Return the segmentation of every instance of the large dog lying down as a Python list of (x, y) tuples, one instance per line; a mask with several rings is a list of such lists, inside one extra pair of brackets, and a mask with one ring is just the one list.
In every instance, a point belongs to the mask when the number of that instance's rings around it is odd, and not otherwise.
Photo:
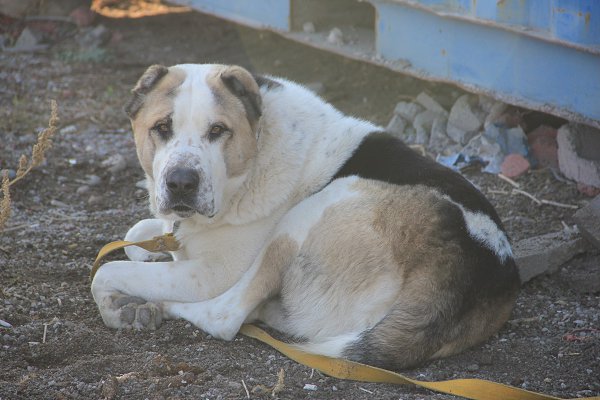
[(164, 318), (183, 318), (217, 338), (231, 340), (245, 321), (259, 320), (280, 331), (303, 340), (300, 346), (307, 351), (393, 368), (404, 368), (461, 351), (493, 335), (509, 317), (518, 289), (518, 277), (511, 249), (498, 215), (482, 194), (460, 175), (421, 156), (373, 124), (344, 115), (300, 85), (279, 78), (254, 76), (241, 67), (216, 65), (151, 66), (138, 81), (126, 110), (131, 119), (139, 158), (147, 177), (151, 211), (157, 218), (140, 221), (127, 233), (127, 240), (145, 240), (177, 227), (176, 236), (182, 246), (169, 262), (148, 262), (150, 254), (140, 249), (127, 251), (131, 261), (107, 262), (93, 279), (92, 292), (105, 324), (113, 328), (155, 329)]

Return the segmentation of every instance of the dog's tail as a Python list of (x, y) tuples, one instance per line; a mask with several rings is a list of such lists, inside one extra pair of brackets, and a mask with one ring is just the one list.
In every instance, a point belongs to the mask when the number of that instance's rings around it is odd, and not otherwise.
[(354, 333), (348, 333), (322, 339), (317, 341), (301, 343), (296, 343), (292, 346), (304, 352), (322, 355), (334, 358), (344, 357), (347, 349), (360, 340), (362, 332), (358, 332)]

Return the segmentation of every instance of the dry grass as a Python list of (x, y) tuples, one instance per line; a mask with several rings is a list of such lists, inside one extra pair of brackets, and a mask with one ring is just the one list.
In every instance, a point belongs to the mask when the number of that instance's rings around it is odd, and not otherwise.
[(16, 173), (16, 177), (12, 180), (9, 179), (7, 170), (3, 175), (1, 189), (2, 196), (0, 202), (0, 232), (4, 229), (6, 223), (10, 216), (11, 199), (10, 196), (10, 187), (22, 179), (34, 168), (38, 167), (43, 161), (46, 153), (52, 146), (52, 139), (58, 128), (58, 107), (56, 101), (52, 99), (51, 104), (51, 115), (48, 123), (48, 127), (39, 134), (36, 142), (33, 147), (30, 160), (24, 153), (20, 158), (18, 167)]

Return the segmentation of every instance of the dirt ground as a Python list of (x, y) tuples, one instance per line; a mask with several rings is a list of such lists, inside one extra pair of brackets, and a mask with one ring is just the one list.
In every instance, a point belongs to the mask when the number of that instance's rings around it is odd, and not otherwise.
[[(423, 82), (297, 45), (272, 34), (240, 27), (203, 14), (187, 12), (132, 19), (99, 19), (113, 34), (113, 41), (92, 57), (76, 43), (77, 34), (66, 38), (43, 53), (0, 53), (0, 169), (15, 169), (21, 153), (29, 153), (38, 129), (47, 125), (50, 98), (58, 100), (61, 126), (45, 163), (12, 188), (13, 212), (6, 230), (0, 234), (0, 318), (13, 326), (0, 326), (0, 399), (182, 399), (186, 398), (229, 399), (247, 398), (267, 398), (281, 368), (285, 373), (283, 389), (274, 396), (284, 399), (312, 398), (329, 399), (454, 399), (419, 388), (342, 381), (328, 377), (292, 361), (259, 342), (240, 336), (230, 343), (212, 339), (184, 321), (167, 321), (154, 332), (115, 331), (104, 327), (89, 290), (89, 269), (98, 249), (108, 241), (121, 239), (129, 227), (142, 218), (148, 217), (146, 192), (135, 185), (144, 177), (137, 163), (128, 121), (121, 109), (133, 84), (148, 65), (156, 63), (209, 62), (238, 63), (259, 72), (281, 75), (303, 83), (322, 83), (322, 96), (344, 111), (386, 125), (397, 102), (427, 90), (443, 102), (460, 94), (459, 89)], [(510, 322), (489, 341), (460, 355), (402, 372), (419, 380), (437, 380), (467, 377), (483, 378), (565, 398), (600, 395), (600, 253), (591, 250), (566, 264), (554, 275), (537, 277), (524, 285)], [(513, 241), (563, 229), (563, 222), (571, 227), (573, 210), (549, 206), (539, 206), (524, 196), (507, 195), (511, 186), (496, 177), (473, 170), (465, 173), (486, 193), (497, 208)], [(540, 198), (583, 206), (590, 200), (577, 192), (574, 184), (556, 178), (549, 170), (539, 170), (518, 178), (523, 188)], [(316, 390), (307, 390), (306, 384), (316, 385)]]

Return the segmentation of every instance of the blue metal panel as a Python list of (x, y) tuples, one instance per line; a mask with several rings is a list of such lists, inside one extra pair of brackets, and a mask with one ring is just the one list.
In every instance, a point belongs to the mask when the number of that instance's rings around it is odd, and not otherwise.
[(383, 58), (390, 60), (404, 60), (410, 63), (410, 68), (429, 78), (457, 83), (484, 92), (491, 92), (497, 97), (517, 103), (530, 103), (541, 109), (548, 105), (549, 111), (553, 108), (564, 109), (582, 114), (588, 118), (600, 121), (600, 55), (577, 48), (527, 35), (519, 34), (513, 31), (486, 24), (465, 23), (465, 19), (444, 17), (426, 9), (385, 2), (375, 2), (378, 12), (376, 49)]
[(189, 6), (197, 10), (258, 28), (273, 28), (286, 31), (290, 29), (290, 0), (179, 0), (175, 0), (179, 4)]

